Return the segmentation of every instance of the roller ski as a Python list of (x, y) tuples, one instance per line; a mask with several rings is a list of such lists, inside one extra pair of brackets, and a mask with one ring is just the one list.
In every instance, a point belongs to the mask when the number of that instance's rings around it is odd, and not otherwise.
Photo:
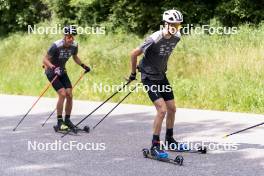
[(186, 144), (184, 143), (180, 143), (176, 141), (173, 137), (168, 137), (170, 138), (166, 138), (165, 142), (165, 146), (164, 148), (169, 151), (178, 152), (195, 153), (202, 154), (206, 154), (207, 152), (207, 148), (205, 147), (200, 146), (196, 149), (190, 149), (190, 147)]
[(55, 126), (54, 127), (55, 132), (59, 132), (64, 134), (67, 133), (71, 133), (76, 134), (80, 132), (89, 133), (90, 131), (90, 130), (89, 126), (85, 126), (82, 128), (77, 127), (68, 119), (69, 120), (65, 120), (65, 122), (62, 122)]
[(180, 165), (180, 167), (183, 163), (183, 157), (179, 155), (177, 155), (175, 159), (173, 159), (169, 158), (167, 153), (163, 151), (165, 153), (161, 154), (160, 152), (160, 155), (153, 155), (153, 154), (152, 150), (154, 149), (148, 150), (150, 149), (145, 148), (141, 151), (143, 152), (143, 156), (146, 158), (152, 159), (155, 160), (169, 163), (177, 165)]
[(66, 129), (62, 129), (57, 126), (59, 125), (54, 125), (56, 126), (53, 126), (55, 132), (64, 134), (69, 133), (73, 135), (77, 135), (79, 132), (88, 133), (90, 132), (90, 128), (87, 126), (82, 127), (84, 128), (76, 128), (76, 130), (74, 130), (78, 132), (76, 132), (72, 131), (69, 127)]
[(142, 150), (143, 154), (144, 157), (147, 158), (155, 160), (169, 163), (177, 165), (182, 165), (183, 163), (183, 157), (179, 155), (174, 159), (169, 158), (169, 156), (167, 152), (161, 149), (159, 145), (154, 145), (149, 149), (145, 148)]

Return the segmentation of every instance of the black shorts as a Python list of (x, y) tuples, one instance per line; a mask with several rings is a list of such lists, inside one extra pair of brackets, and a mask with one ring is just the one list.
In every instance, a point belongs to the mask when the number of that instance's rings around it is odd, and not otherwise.
[[(66, 88), (72, 88), (72, 85), (70, 80), (66, 72), (62, 75), (57, 77), (52, 84), (53, 88), (57, 91), (62, 88), (68, 89)], [(47, 71), (46, 73), (45, 71), (45, 73), (47, 77), (50, 82), (53, 80), (56, 75), (52, 72)]]
[(153, 102), (160, 98), (163, 98), (165, 102), (166, 101), (173, 100), (174, 98), (174, 96), (172, 88), (169, 82), (166, 76), (163, 80), (151, 80), (147, 78), (142, 80), (142, 82), (144, 86), (148, 93), (149, 97), (151, 100)]

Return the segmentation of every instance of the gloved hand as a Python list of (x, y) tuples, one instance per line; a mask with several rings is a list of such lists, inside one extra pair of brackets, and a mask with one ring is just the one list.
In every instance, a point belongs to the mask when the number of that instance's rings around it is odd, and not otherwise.
[(53, 73), (59, 76), (62, 76), (64, 73), (63, 69), (59, 67), (57, 67), (53, 70), (55, 72)]
[(86, 66), (85, 64), (81, 64), (81, 66), (85, 71), (85, 73), (91, 72), (89, 71), (91, 70), (90, 67)]
[(137, 80), (136, 79), (136, 73), (131, 73), (129, 77), (129, 81)]

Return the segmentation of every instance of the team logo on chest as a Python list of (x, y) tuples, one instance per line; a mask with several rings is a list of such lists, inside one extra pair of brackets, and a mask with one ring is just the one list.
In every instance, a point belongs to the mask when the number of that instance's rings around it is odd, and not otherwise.
[(170, 43), (168, 44), (164, 44), (160, 45), (160, 46), (159, 49), (160, 47), (159, 54), (161, 56), (169, 56), (173, 50), (176, 44), (174, 43)]
[(61, 49), (59, 55), (59, 59), (67, 59), (65, 60), (69, 59), (69, 56), (70, 58), (72, 54), (70, 49)]

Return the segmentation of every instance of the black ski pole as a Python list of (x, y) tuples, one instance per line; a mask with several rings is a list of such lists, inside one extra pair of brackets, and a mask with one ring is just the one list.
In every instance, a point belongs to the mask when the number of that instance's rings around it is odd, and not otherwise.
[[(44, 122), (42, 125), (43, 128), (46, 123), (52, 116), (55, 112), (56, 111), (56, 107), (53, 111)], [(83, 77), (86, 72), (83, 72), (79, 78), (75, 83), (73, 86), (73, 89)]]
[(121, 100), (118, 104), (116, 104), (103, 118), (93, 127), (93, 131), (107, 116), (108, 118), (108, 115), (118, 107), (131, 93), (135, 90), (136, 86)]
[[(126, 86), (131, 83), (130, 79), (129, 82), (128, 80), (126, 84), (125, 84), (113, 94), (109, 97), (102, 103), (91, 112), (80, 121), (75, 125), (75, 128), (79, 126), (77, 125), (79, 125), (90, 116), (102, 106), (112, 98), (118, 93)], [(60, 137), (63, 137), (70, 133), (72, 130), (67, 131), (63, 136)]]
[(258, 126), (260, 126), (264, 124), (264, 122), (257, 124), (253, 126), (240, 130), (232, 133), (224, 136), (224, 138), (225, 138), (232, 135), (237, 134), (244, 131), (254, 128)]

